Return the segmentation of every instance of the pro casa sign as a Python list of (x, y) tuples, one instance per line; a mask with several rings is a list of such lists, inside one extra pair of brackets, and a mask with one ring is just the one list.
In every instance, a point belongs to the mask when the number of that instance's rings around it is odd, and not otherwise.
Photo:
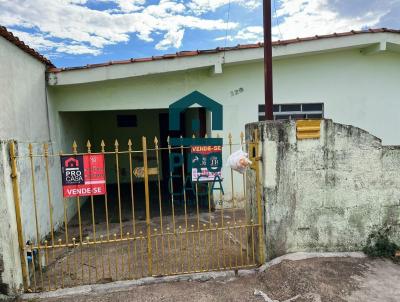
[(61, 156), (61, 168), (63, 191), (63, 197), (74, 197), (85, 196), (102, 195), (106, 194), (105, 167), (104, 154), (84, 154), (86, 155)]

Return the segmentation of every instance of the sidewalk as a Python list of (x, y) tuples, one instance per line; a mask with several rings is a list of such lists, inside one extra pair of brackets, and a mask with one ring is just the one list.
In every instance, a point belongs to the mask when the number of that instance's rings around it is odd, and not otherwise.
[[(235, 277), (231, 276), (222, 280), (196, 281), (185, 281), (169, 283), (161, 283), (132, 287), (128, 290), (120, 289), (114, 292), (108, 292), (101, 289), (82, 294), (44, 299), (40, 299), (40, 301), (53, 302), (80, 302), (155, 301), (187, 302), (192, 301), (278, 301), (293, 301), (298, 302), (311, 301), (322, 301), (326, 302), (347, 301), (391, 302), (397, 301), (400, 296), (400, 266), (389, 261), (377, 259), (359, 258), (347, 258), (314, 258), (294, 261), (284, 260), (280, 263), (267, 268), (265, 272), (244, 276)], [(255, 290), (260, 291), (266, 295), (255, 295)], [(39, 301), (34, 299), (18, 301)]]

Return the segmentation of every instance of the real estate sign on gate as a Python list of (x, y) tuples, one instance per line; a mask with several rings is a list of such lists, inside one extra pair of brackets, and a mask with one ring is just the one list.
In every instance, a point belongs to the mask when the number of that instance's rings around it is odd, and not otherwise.
[(222, 146), (218, 145), (211, 146), (205, 145), (199, 145), (197, 146), (191, 146), (191, 159), (192, 181), (195, 182), (204, 182), (215, 181), (217, 176), (222, 181)]
[(86, 155), (61, 156), (61, 168), (63, 191), (63, 197), (69, 197), (88, 196), (97, 195), (102, 195), (106, 194), (105, 167), (104, 154), (84, 154)]

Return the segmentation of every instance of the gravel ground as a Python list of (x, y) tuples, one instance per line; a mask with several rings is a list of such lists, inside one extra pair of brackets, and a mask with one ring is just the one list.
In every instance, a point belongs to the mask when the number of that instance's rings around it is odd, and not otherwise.
[[(295, 261), (286, 260), (269, 268), (265, 272), (247, 276), (237, 277), (222, 281), (215, 280), (203, 282), (198, 281), (154, 284), (138, 286), (126, 291), (122, 290), (115, 292), (100, 293), (93, 292), (85, 295), (44, 299), (40, 301), (52, 302), (86, 302), (93, 301), (100, 302), (113, 301), (172, 301), (176, 302), (199, 301), (269, 301), (260, 296), (264, 294), (274, 301), (293, 301), (298, 302), (311, 301), (366, 301), (371, 302), (400, 301), (400, 266), (390, 261), (378, 259), (358, 258), (314, 258)], [(261, 290), (261, 295), (255, 295), (254, 290)], [(39, 299), (33, 299), (19, 301), (39, 301)]]

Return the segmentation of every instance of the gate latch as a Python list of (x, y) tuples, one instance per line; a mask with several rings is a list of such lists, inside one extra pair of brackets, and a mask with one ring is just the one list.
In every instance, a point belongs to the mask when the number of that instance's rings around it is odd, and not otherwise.
[(256, 148), (257, 148), (255, 143), (249, 143), (249, 159), (252, 163), (250, 164), (250, 168), (254, 170), (256, 169), (257, 162), (262, 160), (262, 158), (261, 156), (257, 156), (257, 152)]

